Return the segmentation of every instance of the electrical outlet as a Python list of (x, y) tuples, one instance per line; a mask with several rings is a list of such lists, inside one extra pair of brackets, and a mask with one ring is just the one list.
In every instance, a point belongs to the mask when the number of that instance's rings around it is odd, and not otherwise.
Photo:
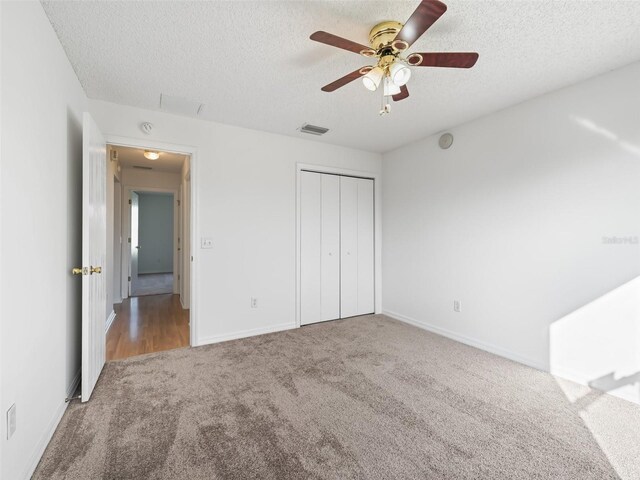
[(17, 424), (16, 423), (16, 406), (14, 403), (7, 412), (7, 439), (10, 439), (16, 431)]
[(257, 302), (257, 298), (252, 297), (251, 300), (251, 308), (256, 308), (258, 307)]
[(453, 304), (453, 308), (454, 312), (461, 312), (461, 302), (458, 300), (454, 300)]
[(201, 248), (204, 249), (209, 249), (213, 248), (213, 239), (209, 237), (202, 237), (201, 240)]

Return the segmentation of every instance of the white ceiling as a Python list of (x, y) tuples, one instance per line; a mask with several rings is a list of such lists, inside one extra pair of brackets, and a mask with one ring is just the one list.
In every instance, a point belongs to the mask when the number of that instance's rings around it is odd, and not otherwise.
[(122, 168), (147, 167), (155, 171), (174, 173), (180, 173), (182, 168), (183, 163), (186, 157), (184, 154), (180, 154), (167, 152), (160, 152), (160, 158), (156, 160), (149, 160), (144, 157), (144, 149), (132, 148), (133, 147), (112, 146), (111, 148), (118, 152), (118, 159), (119, 163)]
[[(449, 11), (413, 46), (412, 51), (478, 51), (481, 58), (471, 70), (416, 68), (408, 85), (411, 97), (393, 105), (392, 114), (379, 118), (380, 97), (356, 81), (331, 94), (320, 91), (322, 86), (368, 63), (367, 58), (308, 40), (310, 34), (320, 29), (366, 44), (370, 27), (382, 20), (406, 21), (417, 5), (419, 0), (405, 1), (261, 1), (155, 2), (74, 2), (58, 1), (42, 3), (89, 97), (149, 109), (160, 109), (160, 94), (183, 97), (205, 104), (199, 118), (374, 151), (383, 152), (538, 95), (640, 60), (640, 1), (477, 1), (445, 0)], [(295, 130), (306, 122), (332, 129), (322, 138), (301, 134)]]

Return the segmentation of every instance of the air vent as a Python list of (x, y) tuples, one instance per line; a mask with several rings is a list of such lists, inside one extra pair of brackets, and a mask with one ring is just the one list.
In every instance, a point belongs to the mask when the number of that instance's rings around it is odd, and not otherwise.
[(152, 167), (136, 165), (134, 165), (133, 168), (137, 169), (148, 170), (152, 170)]
[(161, 94), (160, 101), (160, 106), (161, 110), (174, 114), (192, 116), (198, 116), (202, 114), (205, 105), (200, 102), (193, 100), (177, 96), (173, 96), (165, 94)]
[(329, 131), (329, 129), (327, 128), (317, 126), (309, 124), (304, 124), (300, 127), (299, 131), (303, 133), (306, 133), (314, 135), (319, 135), (317, 136), (323, 135)]

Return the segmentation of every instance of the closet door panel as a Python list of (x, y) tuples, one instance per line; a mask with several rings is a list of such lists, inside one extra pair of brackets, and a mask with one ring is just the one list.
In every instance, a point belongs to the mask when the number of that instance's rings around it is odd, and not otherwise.
[(321, 201), (321, 174), (306, 172), (301, 172), (300, 199), (300, 258), (301, 266), (300, 300), (301, 306), (300, 316), (302, 325), (320, 321), (321, 317)]
[(341, 272), (340, 278), (341, 290), (341, 318), (358, 315), (358, 215), (358, 178), (340, 177), (340, 208)]
[(340, 319), (340, 177), (333, 175), (321, 174), (321, 181), (321, 265), (320, 269), (321, 311), (320, 321)]
[(374, 247), (374, 181), (370, 179), (358, 179), (358, 223), (357, 227), (358, 231), (357, 237), (358, 273), (358, 292), (357, 296), (358, 300), (358, 314), (366, 314), (375, 312), (374, 297), (374, 264), (375, 260)]

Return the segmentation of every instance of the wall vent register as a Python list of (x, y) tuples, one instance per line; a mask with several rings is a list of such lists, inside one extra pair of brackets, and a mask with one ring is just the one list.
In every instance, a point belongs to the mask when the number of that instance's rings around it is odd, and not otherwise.
[(329, 130), (328, 128), (322, 127), (304, 123), (299, 130), (300, 132), (319, 136), (326, 134)]

